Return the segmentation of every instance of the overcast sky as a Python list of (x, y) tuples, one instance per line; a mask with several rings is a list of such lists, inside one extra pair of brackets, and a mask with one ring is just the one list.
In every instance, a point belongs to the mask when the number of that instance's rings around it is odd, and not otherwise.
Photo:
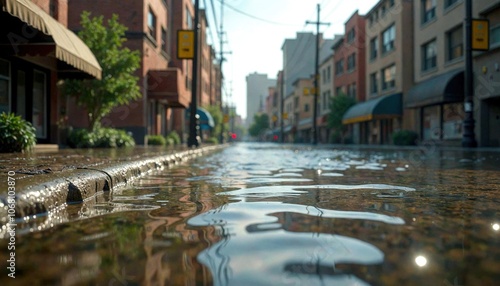
[[(358, 9), (360, 14), (368, 12), (379, 0), (360, 0), (356, 1), (334, 0), (224, 0), (226, 5), (223, 12), (223, 29), (225, 33), (223, 51), (230, 51), (232, 54), (225, 54), (226, 60), (223, 65), (225, 79), (224, 83), (226, 92), (223, 100), (236, 106), (238, 114), (246, 118), (246, 75), (256, 72), (266, 74), (274, 80), (282, 66), (282, 53), (281, 48), (285, 39), (294, 39), (297, 32), (316, 32), (316, 25), (305, 25), (306, 21), (317, 21), (317, 3), (321, 6), (320, 21), (329, 23), (329, 26), (321, 26), (320, 31), (327, 38), (333, 38), (333, 34), (343, 34), (345, 21)], [(208, 35), (209, 42), (215, 41), (215, 51), (220, 52), (219, 35), (221, 20), (220, 9), (222, 0), (199, 0), (201, 8), (205, 7), (211, 31)], [(215, 10), (217, 24), (215, 24), (211, 1)], [(231, 97), (226, 96), (231, 93)]]

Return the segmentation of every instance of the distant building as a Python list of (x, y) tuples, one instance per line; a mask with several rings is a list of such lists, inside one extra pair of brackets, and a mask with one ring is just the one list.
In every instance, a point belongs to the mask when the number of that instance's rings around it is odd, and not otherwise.
[(247, 89), (247, 111), (246, 126), (248, 127), (252, 124), (254, 119), (254, 115), (260, 111), (264, 111), (264, 102), (267, 96), (269, 91), (269, 87), (273, 87), (277, 84), (275, 79), (269, 79), (266, 74), (260, 74), (255, 72), (255, 73), (247, 75), (246, 79)]

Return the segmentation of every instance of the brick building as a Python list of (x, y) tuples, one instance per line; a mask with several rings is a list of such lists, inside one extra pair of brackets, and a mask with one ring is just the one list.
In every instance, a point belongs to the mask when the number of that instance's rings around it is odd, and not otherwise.
[(0, 51), (0, 112), (12, 112), (32, 123), (36, 131), (37, 143), (47, 143), (56, 144), (63, 143), (60, 125), (68, 114), (65, 108), (65, 103), (58, 88), (58, 82), (67, 78), (101, 78), (101, 67), (90, 50), (74, 33), (67, 29), (67, 0), (37, 0), (33, 1), (25, 0), (1, 0), (0, 5), (0, 17), (2, 21), (0, 28), (0, 43), (3, 47)]

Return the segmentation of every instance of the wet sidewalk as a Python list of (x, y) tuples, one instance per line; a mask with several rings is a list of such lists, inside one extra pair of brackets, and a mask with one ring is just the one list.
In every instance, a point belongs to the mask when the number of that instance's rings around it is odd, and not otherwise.
[(184, 146), (176, 147), (140, 147), (121, 149), (78, 149), (38, 150), (22, 154), (18, 153), (0, 154), (0, 209), (5, 209), (0, 214), (0, 223), (5, 224), (8, 218), (7, 211), (9, 200), (15, 198), (16, 210), (16, 217), (20, 218), (32, 215), (43, 213), (68, 204), (81, 202), (93, 196), (97, 193), (110, 190), (116, 187), (124, 186), (139, 177), (154, 170), (160, 170), (187, 160), (191, 158), (212, 152), (224, 147), (224, 145), (209, 145), (194, 149), (190, 149)]

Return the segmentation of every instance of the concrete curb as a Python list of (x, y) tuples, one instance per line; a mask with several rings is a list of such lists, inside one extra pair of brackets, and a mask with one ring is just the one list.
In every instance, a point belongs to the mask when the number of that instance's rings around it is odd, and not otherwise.
[(15, 203), (15, 217), (17, 219), (44, 213), (63, 207), (67, 204), (80, 203), (92, 197), (101, 192), (107, 192), (122, 188), (128, 185), (138, 178), (143, 176), (153, 171), (164, 169), (207, 153), (216, 151), (222, 149), (225, 145), (215, 145), (213, 146), (201, 147), (163, 156), (155, 156), (141, 159), (134, 161), (111, 163), (99, 166), (95, 168), (81, 168), (74, 170), (69, 174), (59, 174), (55, 176), (48, 177), (46, 181), (42, 182), (37, 178), (29, 178), (23, 181), (22, 185), (18, 186), (14, 202), (5, 196), (0, 197), (0, 209), (3, 210), (0, 214), (0, 223), (4, 225), (9, 222), (9, 217), (7, 211), (10, 204)]

